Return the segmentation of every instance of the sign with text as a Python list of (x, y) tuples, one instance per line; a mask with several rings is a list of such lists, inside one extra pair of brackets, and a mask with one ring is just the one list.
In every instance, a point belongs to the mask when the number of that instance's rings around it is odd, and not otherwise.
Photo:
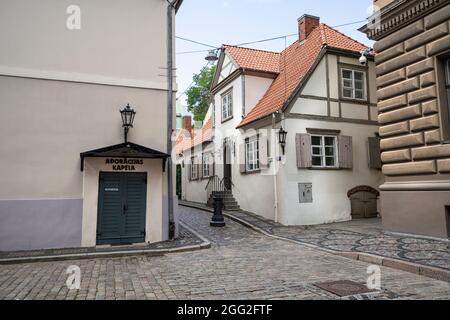
[(104, 161), (108, 165), (112, 165), (112, 170), (115, 171), (136, 171), (136, 166), (140, 166), (144, 164), (144, 161), (141, 159), (109, 159), (109, 158)]

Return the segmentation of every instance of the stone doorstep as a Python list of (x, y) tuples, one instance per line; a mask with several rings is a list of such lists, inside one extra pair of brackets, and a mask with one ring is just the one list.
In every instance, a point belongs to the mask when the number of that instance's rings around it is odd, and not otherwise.
[[(421, 265), (414, 263), (396, 259), (366, 253), (352, 252), (337, 251), (325, 248), (308, 243), (273, 235), (260, 228), (255, 226), (224, 211), (223, 215), (232, 220), (258, 232), (276, 239), (298, 244), (314, 249), (346, 258), (391, 268), (419, 275), (450, 283), (450, 271), (445, 270), (429, 266)], [(200, 204), (196, 204), (180, 203), (180, 205), (210, 212), (214, 211)]]
[(183, 246), (171, 248), (153, 249), (138, 249), (122, 250), (121, 246), (117, 247), (118, 250), (111, 250), (103, 252), (93, 252), (70, 254), (48, 255), (23, 257), (9, 258), (4, 258), (0, 259), (0, 264), (13, 264), (34, 263), (43, 262), (60, 261), (102, 258), (114, 258), (140, 255), (151, 256), (161, 256), (165, 254), (195, 251), (211, 248), (211, 243), (205, 238), (197, 232), (181, 222), (179, 222), (183, 227), (192, 233), (197, 237), (202, 240), (201, 244)]

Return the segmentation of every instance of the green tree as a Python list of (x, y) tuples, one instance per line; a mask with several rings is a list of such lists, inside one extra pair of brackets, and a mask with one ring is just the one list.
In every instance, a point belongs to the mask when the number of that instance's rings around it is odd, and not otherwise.
[(194, 114), (194, 121), (203, 121), (205, 117), (209, 107), (210, 99), (211, 95), (210, 90), (213, 80), (216, 68), (216, 66), (214, 65), (209, 67), (205, 67), (197, 74), (193, 75), (193, 85), (188, 89), (186, 93), (187, 97), (188, 110)]

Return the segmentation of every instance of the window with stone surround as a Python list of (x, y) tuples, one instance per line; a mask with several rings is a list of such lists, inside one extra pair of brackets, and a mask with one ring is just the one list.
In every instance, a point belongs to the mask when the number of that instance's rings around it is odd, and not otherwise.
[(445, 65), (446, 83), (447, 100), (449, 119), (450, 117), (450, 59), (448, 59), (445, 61)]
[[(438, 96), (439, 107), (441, 114), (441, 121), (442, 135), (441, 139), (444, 141), (450, 141), (450, 52), (445, 53), (437, 59), (437, 74), (438, 78), (439, 98)], [(447, 114), (447, 117), (443, 116)]]
[(348, 99), (362, 100), (363, 101), (367, 100), (367, 95), (366, 74), (364, 71), (356, 70), (348, 68), (341, 68), (341, 86), (342, 90), (341, 94), (343, 98)]

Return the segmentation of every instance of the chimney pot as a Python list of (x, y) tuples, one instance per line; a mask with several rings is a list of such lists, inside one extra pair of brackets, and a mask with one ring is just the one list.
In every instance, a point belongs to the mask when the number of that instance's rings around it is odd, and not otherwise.
[(306, 14), (301, 17), (298, 20), (299, 37), (299, 41), (302, 42), (306, 39), (313, 30), (320, 25), (320, 17), (313, 16), (311, 15)]

